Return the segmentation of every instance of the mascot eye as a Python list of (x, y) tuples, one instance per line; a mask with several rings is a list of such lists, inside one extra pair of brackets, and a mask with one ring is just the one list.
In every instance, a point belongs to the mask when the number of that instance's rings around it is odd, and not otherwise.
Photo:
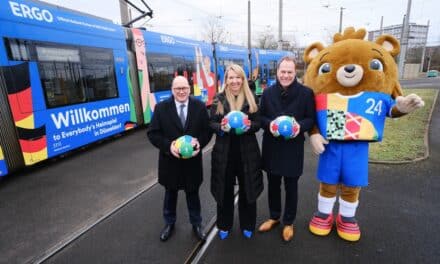
[(321, 65), (318, 71), (319, 76), (320, 74), (324, 74), (330, 72), (331, 70), (331, 68), (330, 63), (325, 63)]
[(372, 70), (376, 70), (383, 71), (383, 65), (381, 61), (377, 59), (372, 59), (370, 63), (370, 67)]

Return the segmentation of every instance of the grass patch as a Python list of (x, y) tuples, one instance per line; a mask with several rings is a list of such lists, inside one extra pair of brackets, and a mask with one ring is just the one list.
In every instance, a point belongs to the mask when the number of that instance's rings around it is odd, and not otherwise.
[(426, 152), (425, 137), (429, 116), (437, 93), (437, 89), (403, 89), (405, 95), (412, 93), (419, 95), (425, 101), (425, 106), (401, 118), (387, 118), (382, 142), (370, 143), (370, 161), (383, 161), (400, 162), (409, 161), (418, 158), (422, 158)]

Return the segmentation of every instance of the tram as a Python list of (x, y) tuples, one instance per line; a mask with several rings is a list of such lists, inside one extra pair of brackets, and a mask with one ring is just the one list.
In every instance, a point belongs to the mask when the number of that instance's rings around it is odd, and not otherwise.
[(276, 61), (287, 53), (257, 49), (249, 50), (245, 47), (226, 44), (214, 44), (137, 28), (127, 28), (102, 18), (34, 0), (4, 0), (0, 5), (0, 177), (78, 148), (149, 123), (153, 114), (155, 104), (171, 96), (170, 86), (174, 76), (182, 75), (188, 78), (192, 95), (203, 101), (209, 108), (213, 98), (222, 85), (225, 69), (230, 63), (241, 64), (248, 78), (254, 77), (257, 81), (257, 94), (275, 80)]

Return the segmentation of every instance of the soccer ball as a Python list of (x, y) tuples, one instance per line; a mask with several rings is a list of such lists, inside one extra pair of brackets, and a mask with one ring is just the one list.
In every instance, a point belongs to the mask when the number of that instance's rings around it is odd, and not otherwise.
[(270, 130), (275, 136), (282, 136), (286, 139), (288, 139), (294, 137), (299, 131), (299, 125), (293, 117), (283, 115), (278, 117), (274, 120), (271, 125)]
[(182, 159), (186, 159), (191, 158), (193, 153), (194, 149), (193, 145), (191, 144), (192, 140), (192, 137), (188, 135), (185, 135), (178, 138), (175, 143), (175, 146), (178, 150), (178, 152), (180, 156)]
[(238, 128), (242, 128), (244, 125), (244, 121), (246, 116), (243, 112), (239, 111), (231, 111), (224, 117), (227, 118), (227, 121), (230, 127), (235, 129)]

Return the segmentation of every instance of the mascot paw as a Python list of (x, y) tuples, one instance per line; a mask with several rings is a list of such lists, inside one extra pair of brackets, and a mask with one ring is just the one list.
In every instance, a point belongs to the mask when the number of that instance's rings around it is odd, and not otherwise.
[(331, 231), (333, 224), (334, 219), (333, 214), (325, 214), (318, 211), (319, 212), (316, 212), (312, 218), (309, 223), (309, 230), (314, 234), (320, 236), (324, 236), (328, 235)]
[(310, 139), (313, 151), (314, 151), (314, 153), (318, 155), (324, 152), (325, 148), (324, 144), (328, 144), (328, 141), (324, 139), (322, 135), (318, 134), (314, 134), (310, 136)]
[(355, 242), (359, 240), (361, 235), (359, 226), (355, 218), (353, 217), (344, 217), (340, 215), (338, 215), (336, 220), (337, 232), (340, 237), (345, 240)]
[(424, 102), (418, 95), (414, 94), (410, 94), (404, 97), (402, 96), (397, 97), (396, 100), (396, 106), (399, 111), (403, 113), (409, 113), (424, 106)]

